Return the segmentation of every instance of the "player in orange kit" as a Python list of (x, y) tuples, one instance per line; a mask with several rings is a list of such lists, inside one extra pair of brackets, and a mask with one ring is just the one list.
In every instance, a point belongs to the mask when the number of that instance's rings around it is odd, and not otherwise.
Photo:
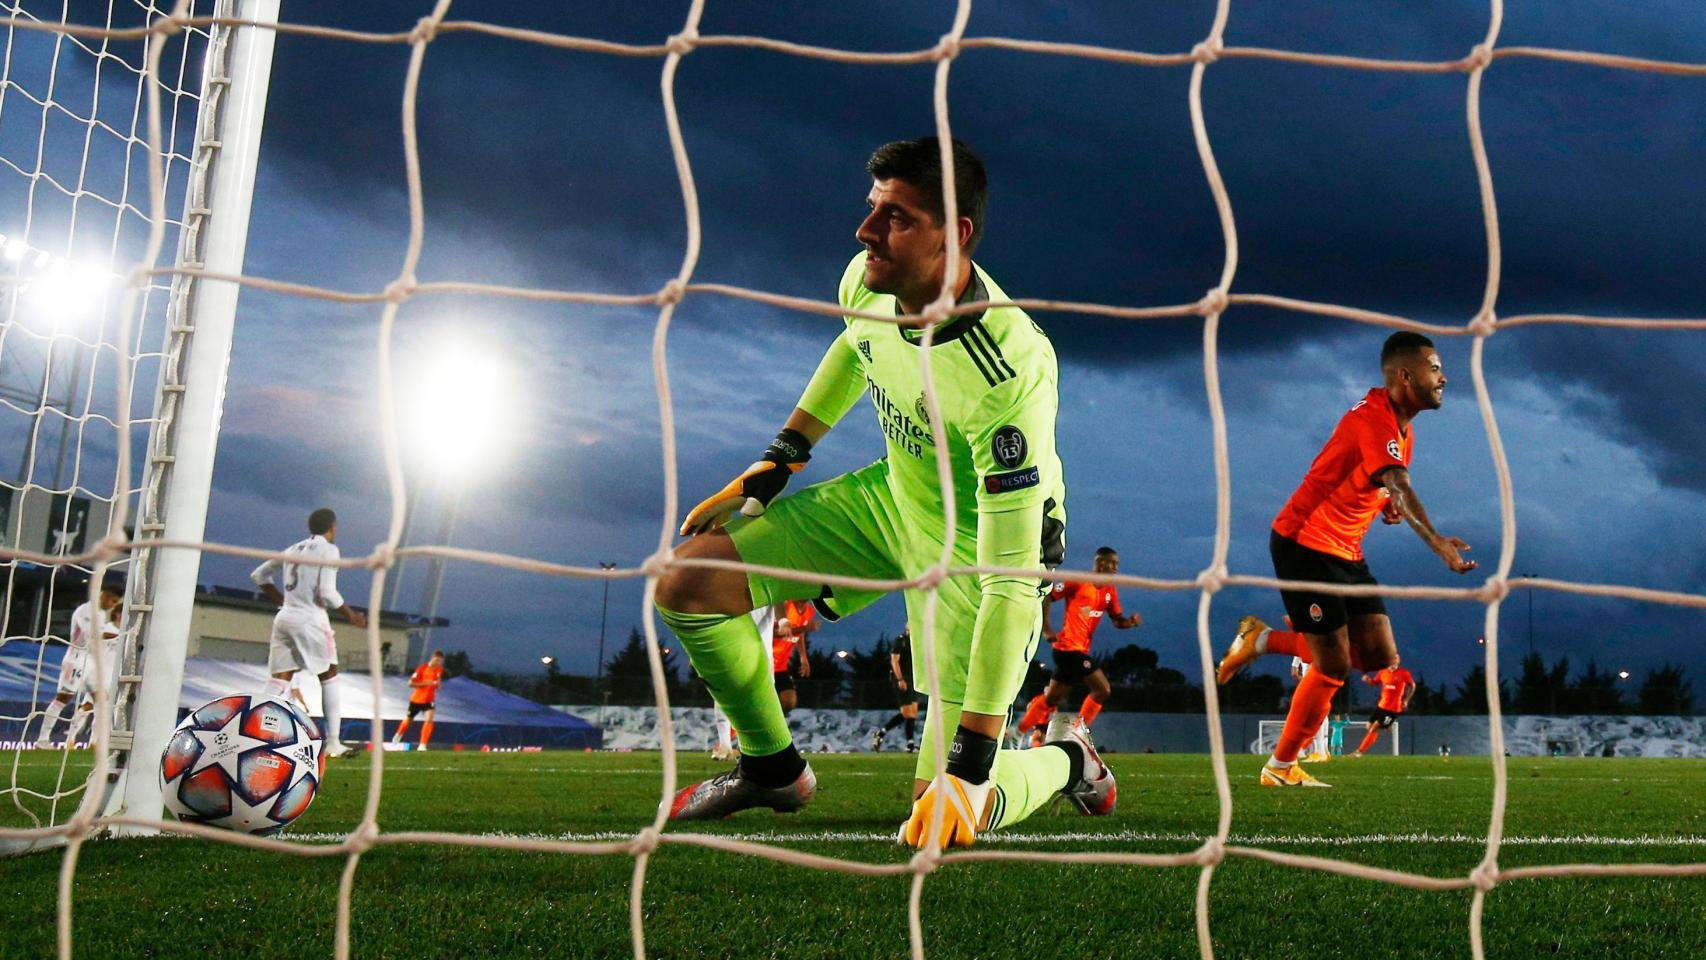
[(774, 683), (784, 714), (790, 713), (798, 703), (792, 660), (797, 644), (799, 655), (798, 678), (810, 678), (810, 663), (806, 637), (822, 625), (816, 618), (817, 610), (810, 601), (788, 601), (777, 607), (771, 647)]
[(408, 714), (393, 736), (391, 742), (400, 743), (404, 734), (417, 714), (425, 714), (417, 750), (426, 750), (432, 736), (436, 711), (436, 696), (444, 675), (444, 653), (440, 650), (434, 650), (429, 660), (416, 668), (409, 681), (411, 690)]
[[(1126, 615), (1121, 607), (1116, 586), (1090, 583), (1056, 582), (1044, 600), (1043, 636), (1054, 648), (1055, 671), (1044, 692), (1032, 699), (1016, 728), (1021, 737), (1033, 729), (1046, 724), (1057, 706), (1076, 685), (1083, 683), (1088, 689), (1076, 722), (1087, 730), (1112, 692), (1106, 676), (1090, 655), (1093, 634), (1105, 615), (1121, 630), (1139, 626), (1142, 618), (1139, 614)], [(1093, 568), (1096, 573), (1116, 573), (1120, 557), (1113, 548), (1105, 546), (1097, 550)], [(1054, 600), (1065, 600), (1066, 609), (1061, 630), (1053, 631), (1050, 609)]]
[[(1464, 574), (1477, 566), (1463, 557), (1470, 545), (1435, 530), (1409, 479), (1416, 415), (1440, 407), (1447, 378), (1431, 340), (1419, 334), (1403, 330), (1388, 337), (1380, 354), (1384, 385), (1372, 389), (1347, 412), (1272, 525), (1270, 550), (1278, 579), (1342, 584), (1377, 585), (1362, 554), (1362, 541), (1375, 516), (1384, 513), (1388, 522), (1406, 521), (1451, 571)], [(1257, 657), (1266, 653), (1299, 656), (1313, 664), (1295, 691), (1280, 738), (1260, 774), (1261, 785), (1326, 787), (1295, 762), (1300, 749), (1315, 735), (1351, 668), (1378, 670), (1396, 664), (1398, 650), (1381, 596), (1346, 596), (1301, 589), (1281, 589), (1282, 602), (1299, 632), (1271, 630), (1255, 616), (1244, 617), (1216, 675), (1222, 685)]]
[(1374, 673), (1364, 673), (1363, 682), (1381, 687), (1379, 701), (1367, 724), (1365, 737), (1352, 756), (1363, 757), (1369, 748), (1375, 743), (1383, 729), (1390, 728), (1405, 709), (1416, 691), (1416, 684), (1412, 675), (1408, 670), (1399, 666), (1399, 659), (1395, 656), (1391, 665)]

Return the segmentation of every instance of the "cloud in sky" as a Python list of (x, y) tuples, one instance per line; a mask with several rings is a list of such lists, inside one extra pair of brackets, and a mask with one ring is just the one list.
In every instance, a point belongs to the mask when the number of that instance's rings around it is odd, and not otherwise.
[[(1242, 258), (1235, 286), (1462, 323), (1478, 308), (1487, 257), (1463, 111), (1465, 77), (1389, 75), (1223, 60), (1205, 78), (1207, 122), (1237, 215)], [(654, 290), (679, 267), (686, 224), (656, 94), (660, 64), (445, 34), (430, 48), (421, 98), (428, 240), (421, 276), (627, 292)], [(1132, 304), (1194, 301), (1218, 278), (1223, 246), (1184, 110), (1186, 73), (972, 50), (953, 66), (954, 129), (984, 152), (994, 174), (989, 236), (978, 258), (1012, 294)], [(1706, 284), (1686, 261), (1702, 217), (1700, 105), (1683, 80), (1502, 60), (1486, 75), (1485, 112), (1506, 251), (1500, 312), (1550, 309), (1696, 315)], [(1698, 335), (1532, 329), (1504, 330), (1487, 343), (1487, 369), (1520, 498), (1518, 572), (1699, 591), (1706, 582), (1706, 548), (1688, 530), (1706, 492), (1702, 428), (1680, 412), (1706, 408)], [(511, 414), (525, 435), (465, 501), (456, 543), (572, 563), (639, 563), (656, 545), (662, 518), (660, 425), (649, 359), (654, 312), (449, 298), (412, 301), (401, 313), (399, 343), (451, 327), (488, 336), (513, 355), (526, 396)], [(754, 51), (701, 49), (683, 60), (677, 88), (706, 228), (697, 278), (829, 299), (863, 212), (864, 154), (879, 141), (931, 130), (930, 68), (848, 67)], [(1121, 547), (1127, 572), (1188, 579), (1207, 564), (1213, 536), (1212, 464), (1197, 320), (1129, 323), (1039, 314), (1063, 360), (1061, 438), (1071, 493), (1070, 564), (1082, 569), (1102, 541)], [(270, 545), (294, 540), (304, 504), (339, 496), (349, 505), (348, 551), (381, 539), (390, 505), (373, 447), (376, 307), (343, 307), (245, 291), (210, 537)], [(351, 289), (379, 289), (397, 272), (406, 235), (399, 114), (403, 51), (281, 38), (248, 271)], [(1272, 311), (1235, 308), (1223, 321), (1220, 374), (1233, 440), (1234, 569), (1266, 573), (1265, 528), (1344, 409), (1374, 383), (1381, 330)], [(750, 461), (786, 414), (837, 322), (719, 298), (691, 297), (678, 312), (668, 341), (684, 507)], [(601, 589), (454, 564), (441, 610), (457, 624), (438, 641), (518, 669), (545, 651), (590, 670), (582, 625), (598, 615)], [(1404, 57), (1460, 57), (1484, 32), (1484, 9), (1465, 2), (1404, 11), (1330, 3), (1313, 10), (1236, 5), (1227, 42)], [(1493, 468), (1471, 388), (1467, 339), (1440, 342), (1452, 381), (1446, 409), (1418, 421), (1417, 485), (1440, 527), (1469, 539), (1487, 568), (1499, 551)], [(874, 50), (928, 47), (948, 25), (950, 3), (792, 11), (741, 2), (715, 5), (705, 28)], [(1697, 613), (1547, 595), (1536, 599), (1537, 632), (1576, 661), (1638, 635), (1634, 658), (1696, 663)], [(978, 7), (972, 31), (1183, 50), (1203, 34), (1213, 6), (1194, 10), (1118, 4), (1067, 14)], [(1540, 42), (1686, 58), (1706, 31), (1644, 10), (1578, 28), (1554, 8), (1512, 11), (1507, 42)], [(1474, 659), (1479, 607), (1396, 603), (1405, 651), (1453, 679)], [(646, 3), (608, 11), (514, 9), (531, 26), (650, 43), (680, 28), (680, 11)], [(1194, 665), (1194, 594), (1128, 596), (1147, 621), (1135, 638), (1181, 668)], [(1410, 533), (1376, 530), (1369, 550), (1383, 582), (1458, 583)], [(860, 407), (816, 453), (810, 475), (821, 479), (877, 456), (880, 439)], [(415, 6), (372, 4), (334, 14), (368, 27), (412, 24)], [(1229, 591), (1215, 615), (1278, 606), (1270, 593)], [(638, 614), (638, 584), (612, 588), (621, 634)], [(856, 644), (894, 626), (880, 617), (834, 628)], [(208, 559), (224, 583), (243, 564)]]

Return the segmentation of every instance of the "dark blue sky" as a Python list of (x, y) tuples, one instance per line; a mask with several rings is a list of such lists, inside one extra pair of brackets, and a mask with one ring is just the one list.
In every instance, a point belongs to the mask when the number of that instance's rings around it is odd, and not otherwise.
[[(1233, 289), (1328, 301), (1457, 325), (1474, 314), (1486, 276), (1485, 242), (1464, 114), (1466, 76), (1381, 74), (1242, 60), (1214, 64), (1204, 81), (1206, 120), (1232, 199), (1243, 254)], [(652, 292), (678, 269), (686, 224), (657, 95), (661, 61), (573, 53), (463, 34), (443, 34), (428, 50), (419, 103), (428, 234), (420, 277), (613, 292)], [(950, 120), (988, 163), (992, 196), (980, 263), (1014, 296), (1144, 305), (1193, 301), (1217, 281), (1223, 256), (1218, 223), (1190, 134), (1186, 68), (1147, 68), (993, 51), (968, 51), (952, 67)], [(1499, 311), (1699, 317), (1706, 295), (1696, 252), (1706, 212), (1706, 81), (1507, 59), (1487, 72), (1482, 107), (1506, 250)], [(1706, 588), (1706, 443), (1706, 335), (1534, 327), (1501, 331), (1487, 345), (1487, 369), (1520, 500), (1516, 573), (1700, 592)], [(663, 520), (658, 408), (648, 359), (655, 311), (423, 296), (402, 308), (397, 340), (407, 350), (454, 332), (481, 339), (513, 365), (519, 396), (499, 417), (513, 439), (469, 486), (454, 543), (567, 563), (636, 565), (653, 549)], [(863, 208), (865, 155), (880, 142), (932, 132), (932, 66), (847, 66), (746, 49), (699, 49), (681, 63), (676, 92), (701, 200), (705, 245), (694, 278), (830, 300)], [(314, 505), (339, 509), (346, 552), (366, 552), (383, 534), (390, 507), (374, 440), (377, 307), (336, 305), (250, 290), (243, 293), (208, 539), (266, 546), (289, 543)], [(1097, 544), (1119, 547), (1127, 574), (1190, 578), (1210, 560), (1214, 481), (1197, 321), (1122, 322), (1040, 313), (1062, 359), (1061, 447), (1069, 481), (1069, 567), (1085, 569)], [(246, 272), (344, 289), (378, 290), (396, 274), (408, 232), (399, 107), (407, 50), (280, 37)], [(1221, 376), (1233, 446), (1233, 570), (1267, 574), (1266, 527), (1345, 408), (1376, 382), (1381, 329), (1242, 307), (1223, 320)], [(684, 500), (690, 504), (750, 461), (786, 414), (839, 322), (725, 299), (693, 296), (679, 309), (669, 342)], [(546, 652), (590, 671), (602, 587), (455, 563), (440, 610), (455, 624), (437, 639), (484, 667), (526, 669)], [(1486, 32), (1484, 3), (1234, 3), (1226, 43), (1413, 59), (1459, 58)], [(1439, 343), (1451, 382), (1444, 409), (1419, 420), (1413, 480), (1439, 527), (1470, 542), (1487, 570), (1499, 554), (1495, 473), (1470, 386), (1468, 339)], [(1533, 641), (1548, 654), (1638, 670), (1671, 659), (1701, 675), (1699, 611), (1544, 594), (1533, 600)], [(1500, 45), (1549, 45), (1706, 62), (1706, 26), (1691, 3), (1611, 4), (1512, 3)], [(865, 51), (926, 48), (950, 27), (951, 2), (781, 5), (713, 0), (700, 32), (751, 33)], [(1083, 4), (1066, 14), (976, 6), (968, 32), (1184, 52), (1207, 32), (1213, 5)], [(452, 16), (649, 44), (681, 29), (686, 2), (562, 10), (512, 2), (452, 8)], [(1391, 603), (1406, 662), (1430, 680), (1457, 679), (1479, 655), (1482, 609), (1472, 604)], [(1126, 593), (1146, 626), (1101, 643), (1141, 642), (1195, 675), (1195, 594)], [(1374, 572), (1386, 583), (1462, 584), (1408, 530), (1375, 528), (1367, 546)], [(300, 22), (407, 30), (426, 3), (289, 4)], [(810, 480), (870, 461), (882, 448), (868, 411), (858, 408), (817, 451)], [(820, 635), (835, 646), (861, 646), (900, 625), (898, 601)], [(1242, 612), (1279, 615), (1272, 592), (1231, 590), (1215, 601), (1216, 647)], [(638, 580), (611, 587), (611, 633), (618, 637), (641, 618)], [(1528, 601), (1518, 596), (1503, 620), (1514, 663), (1529, 638)], [(248, 563), (209, 555), (202, 580), (239, 583)], [(405, 583), (406, 606), (420, 593), (418, 564)], [(365, 575), (349, 573), (345, 593), (362, 597)]]

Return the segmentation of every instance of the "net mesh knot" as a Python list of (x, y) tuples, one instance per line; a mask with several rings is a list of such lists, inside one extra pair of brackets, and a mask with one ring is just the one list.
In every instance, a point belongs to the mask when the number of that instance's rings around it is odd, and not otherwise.
[(377, 824), (371, 821), (364, 821), (348, 837), (347, 846), (352, 854), (363, 854), (375, 846), (378, 841), (380, 834)]
[(1211, 64), (1217, 62), (1223, 49), (1222, 41), (1217, 37), (1197, 43), (1191, 50), (1191, 60), (1196, 63), (1205, 64)]
[(1512, 588), (1508, 578), (1502, 575), (1491, 575), (1477, 593), (1477, 599), (1484, 603), (1490, 603), (1503, 600), (1507, 598)]
[(1225, 582), (1229, 572), (1224, 565), (1209, 567), (1197, 575), (1195, 582), (1201, 591), (1212, 594), (1217, 592), (1225, 586)]
[(953, 34), (945, 34), (938, 42), (933, 49), (932, 58), (937, 61), (949, 60), (953, 59), (959, 55), (961, 47), (959, 38)]
[(671, 35), (666, 40), (666, 49), (674, 56), (685, 56), (694, 50), (699, 36), (697, 31), (684, 31), (684, 32)]
[(640, 566), (640, 570), (646, 577), (653, 578), (661, 577), (670, 567), (674, 558), (673, 548), (665, 548), (648, 556)]
[(946, 580), (948, 575), (947, 568), (940, 562), (927, 568), (921, 572), (917, 580), (917, 590), (933, 590), (937, 588)]
[(678, 278), (668, 281), (655, 295), (658, 305), (673, 305), (678, 303), (684, 298), (686, 291), (686, 284)]
[(1226, 858), (1224, 840), (1218, 837), (1209, 837), (1195, 852), (1194, 861), (1198, 866), (1205, 867), (1217, 866)]
[(94, 562), (111, 562), (121, 558), (127, 551), (129, 541), (122, 533), (111, 533), (97, 541), (91, 555)]
[(382, 570), (387, 569), (395, 563), (395, 552), (393, 546), (389, 543), (380, 543), (374, 549), (370, 555), (366, 558), (365, 567), (370, 570)]
[(1474, 317), (1468, 325), (1468, 329), (1475, 337), (1487, 337), (1496, 332), (1498, 325), (1496, 314), (1491, 308), (1483, 310)]
[(1482, 70), (1489, 66), (1493, 58), (1493, 50), (1489, 44), (1481, 43), (1472, 47), (1470, 52), (1461, 62), (1465, 70), (1473, 71)]
[(1499, 881), (1497, 864), (1489, 862), (1483, 862), (1471, 872), (1468, 879), (1479, 891), (1484, 893), (1491, 890)]
[(1197, 304), (1196, 311), (1199, 315), (1208, 316), (1224, 313), (1229, 304), (1228, 296), (1223, 289), (1217, 287), (1207, 291)]
[(439, 23), (434, 16), (428, 16), (420, 19), (408, 35), (409, 43), (414, 44), (419, 44), (431, 42), (435, 38)]
[(631, 855), (637, 856), (650, 854), (661, 844), (661, 834), (655, 827), (647, 827), (639, 831), (636, 835), (626, 846), (626, 851)]
[(940, 866), (940, 852), (922, 848), (909, 859), (909, 869), (911, 873), (921, 876), (927, 876)]
[(417, 279), (413, 274), (398, 277), (384, 288), (384, 299), (391, 304), (400, 304), (409, 298), (413, 293), (417, 285)]

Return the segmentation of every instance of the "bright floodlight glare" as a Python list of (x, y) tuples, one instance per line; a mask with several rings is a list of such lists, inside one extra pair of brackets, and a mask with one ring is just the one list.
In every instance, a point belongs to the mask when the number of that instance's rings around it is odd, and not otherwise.
[(542, 664), (548, 665), (552, 664), (555, 660), (555, 658), (551, 656), (542, 656), (540, 660)]
[(6, 243), (4, 249), (4, 256), (6, 260), (13, 262), (21, 261), (29, 249), (23, 241), (13, 238)]
[(1618, 674), (1619, 678), (1625, 680), (1630, 677), (1630, 672), (1626, 670), (1621, 670)]
[(483, 469), (505, 441), (505, 428), (512, 409), (509, 385), (511, 376), (499, 359), (470, 342), (446, 342), (435, 344), (431, 352), (405, 367), (399, 380), (406, 385), (399, 410), (411, 456), (426, 463), (433, 472), (461, 480)]
[(848, 650), (838, 650), (836, 653), (836, 657), (844, 660), (848, 658), (849, 654)]

